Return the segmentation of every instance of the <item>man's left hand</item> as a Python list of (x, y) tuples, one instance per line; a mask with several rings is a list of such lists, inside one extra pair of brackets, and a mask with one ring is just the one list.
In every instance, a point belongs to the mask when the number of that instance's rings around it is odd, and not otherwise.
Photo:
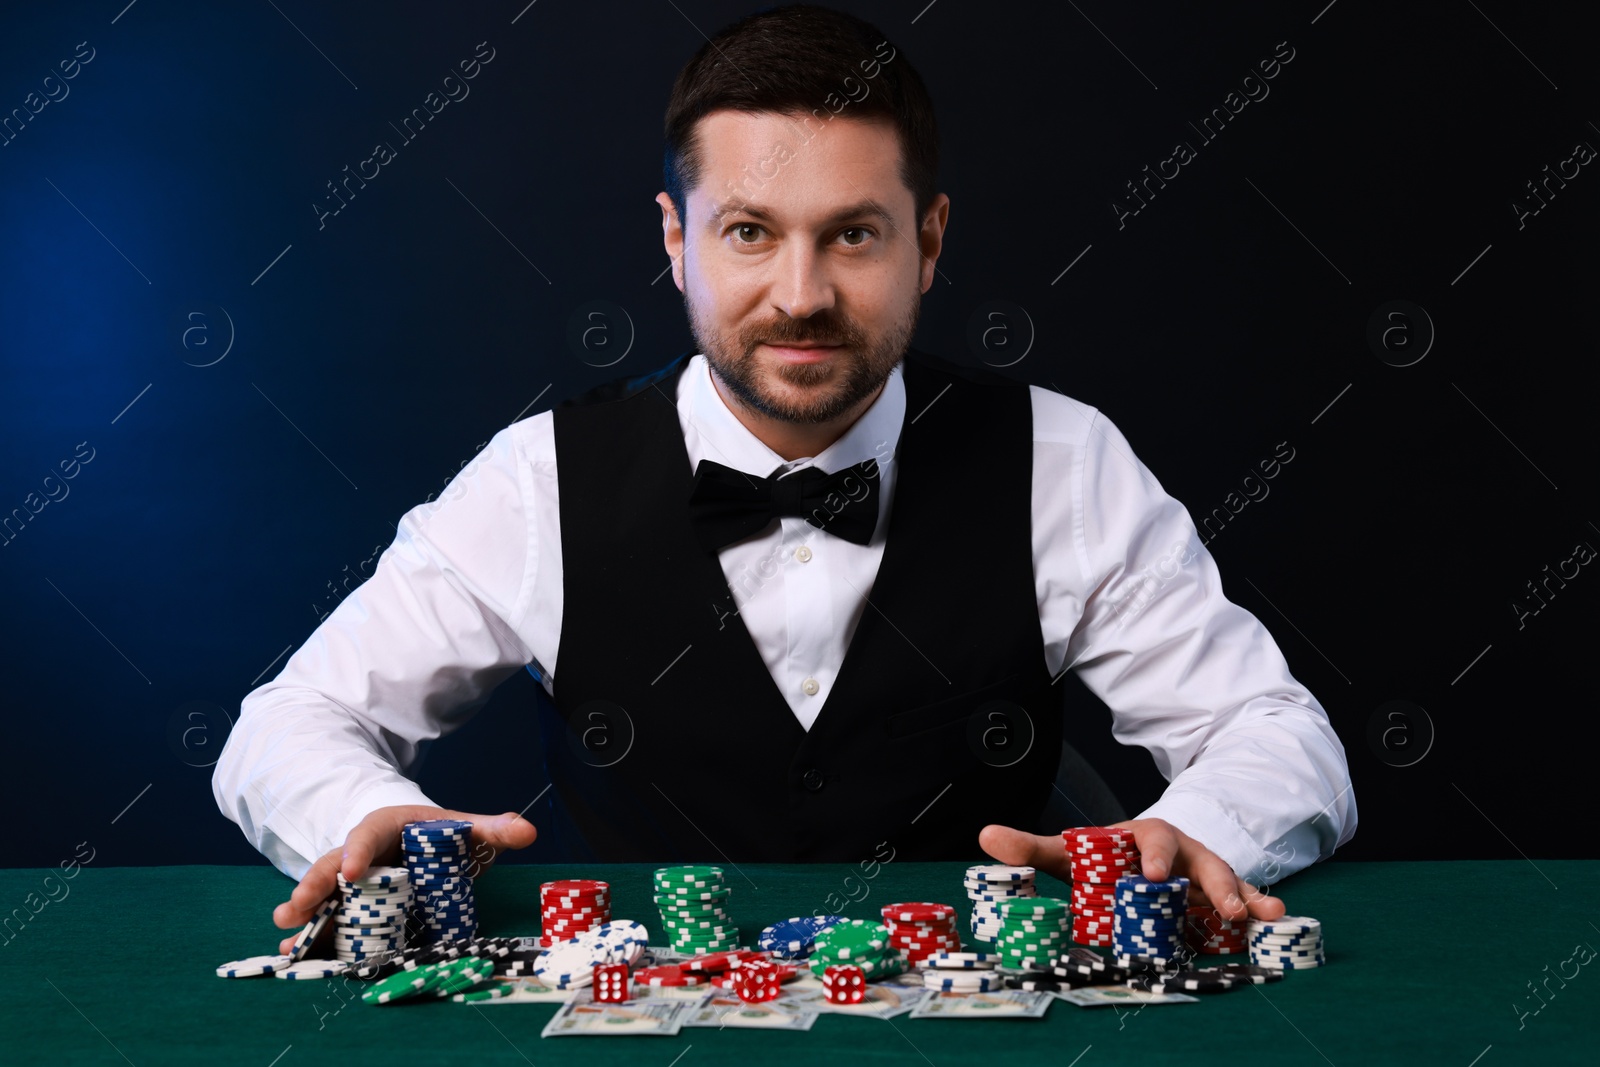
[[(1132, 830), (1141, 856), (1142, 875), (1153, 881), (1164, 881), (1176, 875), (1190, 878), (1189, 904), (1214, 907), (1226, 920), (1258, 919), (1269, 920), (1285, 915), (1286, 903), (1237, 877), (1226, 861), (1163, 819), (1135, 819), (1110, 825)], [(1002, 864), (1032, 866), (1069, 883), (1072, 879), (1070, 858), (1060, 835), (1038, 835), (998, 825), (989, 825), (980, 832), (979, 843), (986, 853)]]

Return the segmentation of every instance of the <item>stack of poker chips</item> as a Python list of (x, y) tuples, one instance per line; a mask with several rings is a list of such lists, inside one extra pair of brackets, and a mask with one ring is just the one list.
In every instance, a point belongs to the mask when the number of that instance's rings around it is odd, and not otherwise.
[(408, 916), (413, 900), (413, 892), (408, 871), (402, 868), (372, 867), (362, 878), (352, 881), (340, 874), (336, 877), (341, 899), (332, 920), (335, 926), (333, 945), (335, 958), (346, 963), (359, 963), (376, 956), (386, 956), (405, 948)]
[(1056, 897), (1014, 898), (1001, 904), (1001, 923), (995, 945), (1006, 966), (1016, 968), (1036, 968), (1046, 966), (1069, 947), (1071, 917), (1067, 902)]
[(1243, 953), (1246, 949), (1246, 933), (1242, 927), (1225, 918), (1213, 908), (1193, 905), (1187, 909), (1186, 924), (1186, 942), (1189, 949), (1198, 954), (1226, 954)]
[(583, 988), (593, 985), (596, 966), (621, 963), (630, 967), (639, 962), (647, 947), (648, 933), (641, 923), (625, 920), (608, 922), (565, 941), (559, 942), (539, 957), (533, 966), (533, 973), (544, 984), (560, 990)]
[(1139, 854), (1133, 833), (1128, 829), (1109, 827), (1080, 827), (1064, 830), (1062, 834), (1066, 851), (1072, 865), (1072, 940), (1081, 946), (1111, 947), (1113, 927), (1114, 884), (1122, 875), (1139, 873)]
[(547, 949), (557, 941), (564, 941), (610, 921), (610, 887), (607, 882), (587, 879), (569, 879), (542, 883), (540, 888), (541, 904), (541, 945)]
[(730, 894), (721, 868), (713, 866), (681, 866), (657, 869), (654, 873), (654, 899), (669, 937), (669, 945), (684, 956), (723, 951), (737, 947), (738, 930), (723, 906)]
[(817, 935), (829, 926), (845, 921), (844, 916), (805, 916), (782, 920), (763, 929), (759, 935), (757, 947), (777, 958), (795, 960), (804, 960), (812, 954)]
[(1249, 923), (1248, 940), (1251, 964), (1255, 966), (1281, 970), (1310, 968), (1323, 966), (1326, 962), (1320, 921), (1313, 918), (1287, 916), (1274, 920), (1255, 920)]
[(961, 939), (957, 927), (957, 913), (955, 908), (947, 903), (887, 903), (880, 911), (887, 930), (889, 945), (901, 953), (909, 965), (915, 966), (934, 953), (961, 950)]
[(402, 845), (417, 912), (419, 940), (425, 942), (470, 938), (476, 934), (477, 920), (472, 879), (471, 823), (457, 820), (430, 820), (407, 824), (402, 831)]
[(1000, 905), (1006, 901), (1020, 897), (1036, 897), (1035, 868), (1026, 866), (1016, 867), (1001, 865), (978, 865), (966, 869), (963, 884), (972, 903), (970, 930), (973, 939), (984, 944), (992, 944), (998, 935), (1001, 923)]
[(1002, 961), (1002, 956), (994, 953), (973, 953), (956, 951), (936, 953), (926, 958), (918, 970), (925, 987), (943, 992), (962, 993), (984, 993), (996, 991), (1004, 987), (1007, 979), (995, 969)]
[(830, 965), (849, 964), (860, 968), (865, 978), (870, 981), (904, 973), (907, 965), (898, 950), (889, 944), (888, 930), (882, 923), (858, 919), (844, 921), (828, 928), (818, 935), (809, 965), (814, 975), (820, 978)]
[(1188, 960), (1190, 955), (1185, 943), (1185, 934), (1189, 880), (1183, 877), (1157, 883), (1138, 875), (1129, 875), (1117, 880), (1112, 943), (1119, 962), (1125, 965), (1131, 960), (1142, 958), (1160, 966), (1180, 964)]

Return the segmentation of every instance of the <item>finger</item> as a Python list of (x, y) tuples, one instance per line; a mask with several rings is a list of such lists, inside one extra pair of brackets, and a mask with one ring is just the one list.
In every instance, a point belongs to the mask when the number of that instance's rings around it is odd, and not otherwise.
[(1286, 903), (1280, 898), (1273, 896), (1241, 879), (1238, 884), (1248, 909), (1249, 916), (1256, 919), (1267, 920), (1281, 918), (1287, 911)]
[(340, 862), (341, 850), (333, 850), (318, 859), (292, 891), (289, 900), (276, 906), (273, 915), (273, 922), (280, 928), (287, 929), (303, 925), (309, 921), (316, 908), (334, 892), (336, 887), (336, 875)]
[(339, 872), (346, 880), (353, 881), (361, 879), (372, 865), (376, 856), (393, 851), (398, 840), (397, 830), (392, 819), (373, 819), (369, 817), (352, 829), (347, 837), (339, 866)]
[(1140, 857), (1140, 871), (1147, 880), (1160, 882), (1171, 878), (1181, 842), (1174, 828), (1160, 820), (1132, 820), (1112, 825), (1133, 830)]
[(996, 824), (990, 824), (979, 833), (979, 844), (985, 853), (1000, 863), (1012, 866), (1033, 866), (1065, 881), (1070, 880), (1070, 865), (1060, 835), (1043, 836)]
[(494, 816), (450, 811), (447, 816), (472, 823), (471, 874), (475, 877), (491, 865), (502, 851), (524, 848), (533, 843), (537, 836), (536, 827), (517, 812), (507, 812)]
[(1220, 857), (1192, 841), (1187, 861), (1191, 882), (1198, 884), (1210, 905), (1225, 919), (1231, 921), (1244, 919), (1247, 915), (1240, 881), (1229, 864)]

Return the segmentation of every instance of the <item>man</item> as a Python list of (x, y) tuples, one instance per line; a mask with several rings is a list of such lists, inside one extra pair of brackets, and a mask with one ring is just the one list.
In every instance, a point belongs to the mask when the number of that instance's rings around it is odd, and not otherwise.
[[(931, 102), (911, 65), (876, 29), (854, 17), (805, 6), (758, 13), (720, 33), (680, 73), (668, 111), (663, 236), (699, 352), (504, 429), (437, 502), (410, 511), (370, 580), (343, 602), (273, 680), (249, 695), (213, 779), (219, 805), (280, 868), (302, 880), (273, 918), (291, 929), (346, 876), (395, 857), (404, 823), (433, 816), (471, 819), (482, 861), (533, 842), (535, 826), (514, 812), (491, 817), (438, 808), (401, 774), (425, 741), (457, 727), (502, 679), (532, 663), (555, 702), (544, 747), (552, 788), (538, 817), (602, 860), (858, 860), (883, 841), (904, 858), (988, 855), (1068, 876), (1061, 837), (1032, 834), (1060, 753), (1060, 677), (1071, 667), (1113, 708), (1119, 739), (1149, 748), (1171, 783), (1160, 802), (1131, 822), (1149, 878), (1183, 874), (1226, 916), (1277, 917), (1285, 905), (1255, 887), (1324, 857), (1354, 833), (1355, 811), (1342, 745), (1259, 621), (1230, 602), (1184, 508), (1165, 493), (1105, 416), (1060, 394), (953, 367), (908, 348), (942, 248), (950, 200), (936, 191), (937, 135)], [(1029, 742), (1020, 755), (990, 744), (994, 725)]]

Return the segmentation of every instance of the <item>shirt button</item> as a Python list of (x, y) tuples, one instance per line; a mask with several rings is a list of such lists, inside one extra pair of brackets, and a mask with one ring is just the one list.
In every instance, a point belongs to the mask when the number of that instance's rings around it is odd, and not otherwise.
[(806, 695), (814, 695), (818, 692), (820, 687), (818, 682), (813, 678), (806, 678), (802, 684), (801, 688)]
[(808, 562), (812, 558), (813, 554), (809, 547), (802, 545), (794, 553), (796, 559), (802, 563)]

